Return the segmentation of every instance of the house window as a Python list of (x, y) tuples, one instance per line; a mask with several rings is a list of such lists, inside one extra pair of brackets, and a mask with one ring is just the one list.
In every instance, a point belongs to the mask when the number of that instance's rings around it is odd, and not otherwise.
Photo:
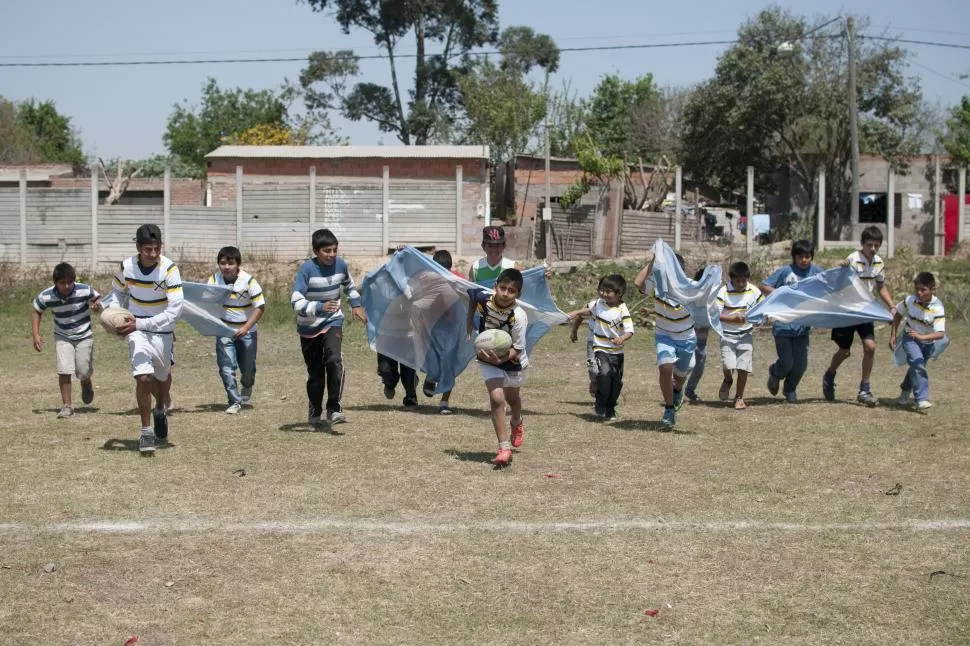
[[(866, 192), (859, 195), (859, 224), (886, 224), (888, 212), (887, 194), (883, 192)], [(894, 228), (900, 228), (902, 223), (902, 193), (894, 193)]]

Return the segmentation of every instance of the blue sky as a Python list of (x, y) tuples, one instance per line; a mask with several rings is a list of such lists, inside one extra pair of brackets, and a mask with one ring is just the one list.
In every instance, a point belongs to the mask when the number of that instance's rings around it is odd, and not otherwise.
[[(332, 19), (292, 0), (169, 0), (165, 2), (34, 0), (9, 4), (4, 10), (0, 63), (72, 60), (125, 60), (151, 58), (297, 57), (318, 49), (353, 49), (362, 55), (379, 52), (365, 31), (343, 35)], [(278, 63), (78, 68), (0, 68), (0, 94), (11, 100), (52, 99), (80, 131), (87, 152), (104, 157), (141, 158), (164, 150), (161, 138), (172, 105), (184, 98), (196, 103), (206, 77), (213, 76), (222, 87), (277, 88), (284, 78), (296, 79), (302, 63)], [(501, 26), (525, 24), (552, 36), (561, 47), (572, 47), (731, 39), (743, 21), (765, 7), (767, 3), (751, 0), (656, 3), (642, 0), (523, 0), (500, 2)], [(710, 77), (724, 45), (688, 48), (564, 53), (556, 84), (566, 81), (581, 94), (587, 94), (603, 74), (616, 73), (629, 79), (650, 72), (661, 85), (687, 86)], [(788, 1), (779, 4), (812, 17), (847, 12), (871, 17), (870, 33), (888, 32), (908, 39), (970, 44), (970, 3), (965, 0), (858, 0), (846, 3), (822, 0), (809, 3)], [(970, 51), (908, 45), (915, 62), (909, 73), (920, 78), (925, 98), (949, 107), (970, 91), (970, 80), (956, 81), (952, 78), (970, 71)], [(356, 144), (396, 144), (396, 139), (365, 122), (355, 123), (335, 120), (342, 133)], [(362, 75), (379, 83), (388, 80), (386, 61), (362, 61)]]

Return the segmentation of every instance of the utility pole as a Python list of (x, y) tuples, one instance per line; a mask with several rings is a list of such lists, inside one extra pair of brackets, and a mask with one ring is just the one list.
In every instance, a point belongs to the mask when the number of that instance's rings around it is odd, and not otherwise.
[(859, 148), (857, 90), (856, 75), (856, 49), (853, 17), (846, 17), (846, 28), (848, 44), (848, 85), (849, 121), (851, 141), (851, 189), (850, 220), (853, 227), (859, 223), (859, 169), (860, 153)]
[(543, 226), (543, 235), (545, 243), (545, 263), (551, 262), (551, 250), (552, 246), (551, 235), (552, 216), (551, 205), (551, 150), (549, 130), (550, 130), (550, 123), (546, 120), (545, 127), (545, 207), (542, 214)]

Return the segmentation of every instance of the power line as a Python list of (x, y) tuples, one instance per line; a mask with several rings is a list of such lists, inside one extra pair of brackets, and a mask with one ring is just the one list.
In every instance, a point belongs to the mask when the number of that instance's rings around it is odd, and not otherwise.
[(917, 40), (897, 38), (893, 37), (881, 36), (857, 35), (856, 37), (860, 39), (865, 39), (883, 41), (888, 42), (947, 48), (962, 49), (970, 50), (970, 45), (963, 44), (945, 43), (930, 41)]
[(970, 84), (965, 83), (957, 78), (938, 71), (918, 62), (914, 60), (911, 60), (907, 63), (917, 66), (939, 77), (959, 85), (970, 90)]

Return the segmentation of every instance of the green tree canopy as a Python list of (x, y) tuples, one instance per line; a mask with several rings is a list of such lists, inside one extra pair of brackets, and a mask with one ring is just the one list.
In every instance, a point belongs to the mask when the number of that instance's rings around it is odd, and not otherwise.
[[(442, 132), (450, 130), (458, 115), (461, 103), (458, 81), (468, 70), (471, 63), (468, 54), (473, 48), (496, 42), (498, 37), (498, 16), (496, 0), (399, 0), (394, 3), (356, 0), (305, 0), (315, 12), (333, 11), (334, 18), (346, 34), (352, 29), (363, 29), (371, 34), (388, 59), (391, 81), (390, 86), (364, 81), (350, 85), (350, 80), (360, 74), (359, 59), (351, 50), (313, 52), (300, 78), (308, 110), (335, 109), (352, 121), (366, 120), (375, 123), (382, 132), (392, 133), (405, 145), (431, 143)], [(396, 46), (408, 35), (414, 38), (416, 49), (414, 58), (413, 87), (407, 92), (403, 91)], [(440, 53), (428, 54), (429, 45), (440, 47)]]
[(949, 117), (946, 122), (946, 133), (941, 139), (941, 143), (952, 158), (952, 163), (957, 166), (970, 166), (970, 96), (964, 96), (959, 105), (953, 107)]
[[(19, 157), (25, 162), (68, 163), (78, 166), (83, 166), (87, 163), (80, 139), (70, 122), (70, 118), (59, 113), (53, 101), (38, 102), (31, 99), (18, 104), (13, 104), (0, 100), (5, 104), (3, 110), (5, 116), (0, 117), (4, 124), (4, 129), (10, 133), (11, 140), (0, 145), (9, 151), (4, 154)], [(13, 113), (13, 124), (9, 121)], [(0, 140), (7, 137), (0, 135)]]
[(586, 124), (592, 139), (596, 141), (605, 155), (628, 158), (635, 157), (643, 151), (636, 150), (636, 116), (640, 112), (659, 103), (660, 96), (653, 82), (652, 75), (648, 74), (631, 81), (626, 80), (616, 75), (607, 75), (600, 80), (587, 104)]

